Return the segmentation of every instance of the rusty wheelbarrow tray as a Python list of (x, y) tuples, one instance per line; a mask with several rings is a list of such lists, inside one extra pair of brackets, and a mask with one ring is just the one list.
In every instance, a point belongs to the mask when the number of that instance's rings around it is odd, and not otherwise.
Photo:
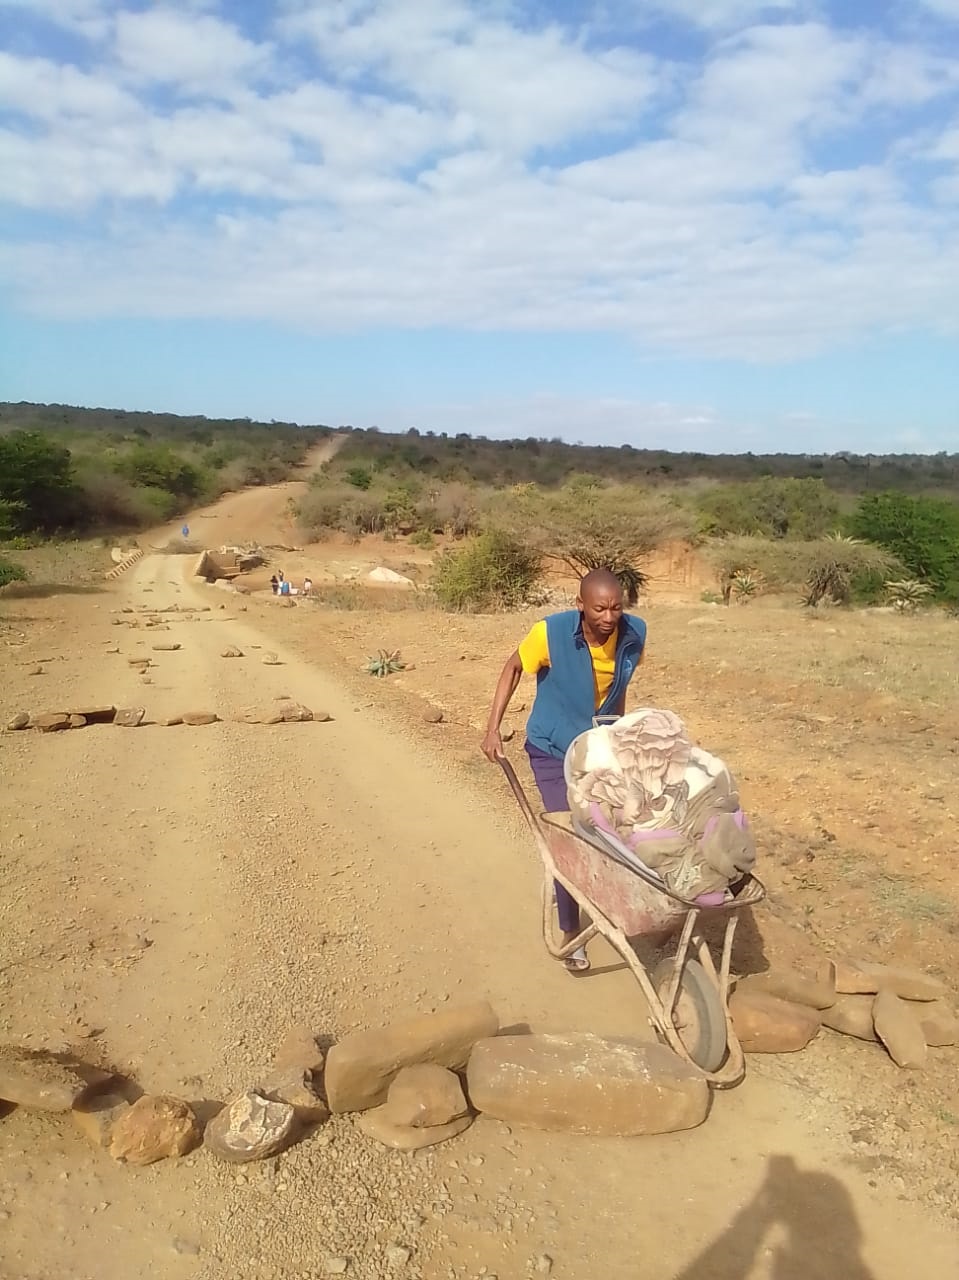
[[(742, 1081), (745, 1071), (743, 1051), (733, 1027), (728, 1005), (732, 948), (739, 911), (760, 902), (766, 894), (762, 883), (750, 874), (737, 883), (731, 897), (720, 905), (705, 905), (677, 897), (655, 876), (623, 865), (574, 831), (569, 813), (535, 814), (511, 763), (503, 757), (499, 762), (534, 838), (544, 866), (543, 905), (543, 935), (548, 952), (560, 961), (599, 934), (619, 953), (638, 982), (649, 1007), (651, 1023), (662, 1041), (717, 1088), (731, 1088)], [(591, 922), (567, 945), (557, 941), (553, 921), (553, 881), (564, 886)], [(631, 941), (643, 937), (664, 942), (678, 933), (677, 952), (649, 974)], [(727, 917), (718, 970), (708, 944), (698, 927), (700, 916), (715, 917)]]

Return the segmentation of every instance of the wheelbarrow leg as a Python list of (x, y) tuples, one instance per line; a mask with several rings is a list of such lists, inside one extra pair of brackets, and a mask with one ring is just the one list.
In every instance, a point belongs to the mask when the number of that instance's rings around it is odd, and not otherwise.
[[(544, 877), (542, 898), (543, 908), (543, 937), (547, 950), (552, 957), (558, 960), (565, 960), (579, 948), (594, 938), (599, 932), (595, 924), (590, 924), (568, 943), (557, 943), (553, 923), (553, 888), (554, 880), (552, 875), (548, 870)], [(576, 898), (577, 904), (583, 912), (585, 906)]]

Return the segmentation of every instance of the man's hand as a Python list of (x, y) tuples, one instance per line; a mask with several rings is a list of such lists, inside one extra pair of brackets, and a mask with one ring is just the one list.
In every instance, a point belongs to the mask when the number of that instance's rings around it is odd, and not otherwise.
[(499, 729), (488, 729), (482, 741), (481, 748), (487, 759), (494, 763), (505, 756), (503, 744)]

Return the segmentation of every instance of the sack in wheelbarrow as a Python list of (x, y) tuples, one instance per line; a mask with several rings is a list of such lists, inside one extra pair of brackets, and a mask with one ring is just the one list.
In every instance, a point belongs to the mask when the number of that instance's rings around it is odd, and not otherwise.
[(733, 776), (723, 761), (692, 743), (683, 721), (670, 710), (644, 708), (579, 735), (566, 751), (565, 771), (570, 809), (575, 828), (614, 856), (648, 869), (674, 893), (687, 900), (715, 906), (724, 900), (729, 888), (755, 867), (755, 846)]

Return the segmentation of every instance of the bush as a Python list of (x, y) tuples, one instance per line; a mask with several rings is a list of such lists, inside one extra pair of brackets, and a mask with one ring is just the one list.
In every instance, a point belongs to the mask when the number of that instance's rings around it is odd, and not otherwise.
[(775, 538), (795, 538), (807, 540), (820, 538), (836, 527), (839, 519), (838, 499), (819, 478), (780, 478), (766, 477), (749, 483), (720, 486), (707, 491), (699, 499), (701, 531), (708, 536), (736, 535)]
[(352, 466), (345, 473), (346, 482), (355, 488), (366, 491), (371, 487), (373, 479), (372, 473), (368, 468), (360, 466)]
[(488, 611), (518, 607), (527, 601), (531, 591), (541, 576), (541, 558), (537, 553), (509, 534), (500, 530), (488, 530), (463, 548), (446, 552), (439, 560), (433, 582), (434, 591), (440, 604), (450, 611)]
[(354, 539), (366, 534), (382, 533), (387, 527), (387, 514), (384, 508), (384, 496), (378, 492), (367, 492), (332, 482), (310, 486), (295, 507), (294, 512), (298, 525), (308, 537), (319, 539), (333, 532), (343, 532)]
[(857, 537), (867, 539), (889, 550), (912, 578), (929, 583), (938, 598), (945, 600), (959, 600), (959, 505), (940, 499), (911, 496), (901, 492), (891, 491), (886, 493), (864, 495), (849, 522), (850, 531)]
[(162, 446), (140, 444), (115, 462), (115, 470), (138, 487), (165, 491), (182, 500), (195, 500), (203, 495), (206, 482), (205, 474), (200, 468), (185, 460), (171, 449)]
[(435, 546), (436, 542), (434, 534), (428, 529), (422, 528), (411, 535), (409, 539), (410, 544), (425, 549), (431, 549)]
[(805, 605), (815, 607), (825, 599), (838, 604), (850, 603), (857, 580), (870, 575), (886, 576), (900, 566), (895, 558), (884, 549), (849, 538), (832, 536), (820, 539), (804, 540), (767, 539), (756, 537), (729, 538), (711, 543), (706, 552), (719, 577), (724, 602), (728, 604), (734, 592), (736, 579), (743, 575), (760, 576), (770, 587), (801, 589)]
[(419, 522), (427, 531), (459, 538), (480, 532), (479, 511), (479, 498), (475, 490), (463, 483), (453, 481), (434, 491), (418, 503), (417, 512)]
[(0, 589), (12, 583), (26, 581), (28, 575), (22, 565), (0, 556)]
[(78, 512), (70, 451), (38, 432), (16, 431), (0, 438), (0, 503), (4, 504), (0, 516), (0, 524), (9, 532), (53, 531), (75, 522)]

